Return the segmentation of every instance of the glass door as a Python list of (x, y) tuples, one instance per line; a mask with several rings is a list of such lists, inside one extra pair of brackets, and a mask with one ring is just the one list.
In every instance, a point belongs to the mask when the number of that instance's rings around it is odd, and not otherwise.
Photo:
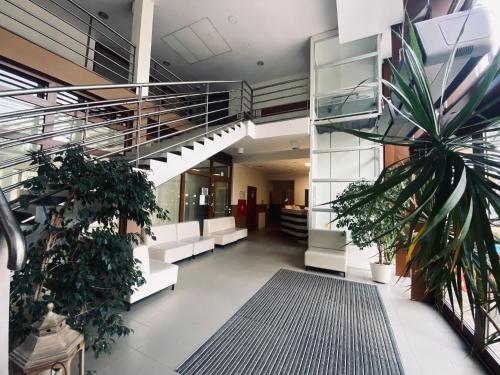
[(223, 217), (229, 215), (229, 206), (228, 202), (229, 194), (229, 182), (227, 178), (219, 178), (215, 177), (214, 180), (213, 203), (213, 217)]
[(184, 221), (199, 221), (201, 230), (202, 230), (203, 220), (204, 219), (209, 217), (209, 197), (210, 177), (202, 175), (190, 173), (186, 173), (185, 194)]

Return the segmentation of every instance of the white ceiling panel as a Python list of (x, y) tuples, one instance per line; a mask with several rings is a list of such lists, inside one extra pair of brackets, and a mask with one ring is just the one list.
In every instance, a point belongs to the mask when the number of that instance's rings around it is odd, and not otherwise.
[(203, 42), (210, 50), (214, 55), (222, 54), (230, 51), (231, 49), (223, 37), (213, 25), (211, 21), (207, 18), (205, 18), (191, 25), (190, 27), (193, 31)]
[(178, 54), (187, 62), (191, 64), (195, 63), (199, 61), (199, 59), (179, 41), (173, 33), (162, 38), (162, 40)]
[(176, 31), (173, 35), (178, 39), (180, 43), (184, 45), (199, 61), (207, 59), (214, 56), (214, 55), (203, 42), (194, 32), (189, 26), (178, 31)]

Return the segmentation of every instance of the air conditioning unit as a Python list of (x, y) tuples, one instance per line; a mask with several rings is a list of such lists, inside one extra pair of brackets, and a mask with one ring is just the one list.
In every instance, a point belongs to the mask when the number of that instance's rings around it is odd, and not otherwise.
[(496, 53), (499, 46), (498, 33), (498, 21), (495, 17), (493, 9), (485, 6), (478, 6), (470, 11), (469, 18), (467, 19), (469, 11), (465, 11), (447, 15), (416, 23), (415, 25), (424, 56), (424, 62), (431, 87), (433, 99), (437, 101), (440, 97), (443, 78), (446, 65), (465, 21), (464, 31), (458, 43), (456, 55), (448, 81), (449, 87), (462, 81), (474, 68), (483, 56), (490, 53)]

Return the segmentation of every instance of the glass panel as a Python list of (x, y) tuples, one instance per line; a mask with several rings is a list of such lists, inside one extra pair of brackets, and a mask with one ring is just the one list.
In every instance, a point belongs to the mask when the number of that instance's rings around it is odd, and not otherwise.
[(360, 164), (360, 178), (364, 178), (371, 179), (378, 177), (380, 170), (380, 153), (381, 147), (373, 147), (375, 148), (364, 150), (359, 150)]
[(313, 169), (312, 174), (312, 178), (331, 178), (331, 169), (330, 164), (331, 153), (319, 153), (317, 154), (313, 154), (313, 158), (312, 167)]
[(230, 177), (230, 166), (228, 165), (217, 162), (215, 162), (213, 163), (214, 167), (214, 174), (219, 176), (226, 177)]
[[(0, 170), (0, 187), (4, 189), (12, 185), (25, 180), (36, 175), (36, 168), (31, 167), (31, 160), (23, 162), (22, 158), (28, 158), (28, 152), (40, 150), (40, 145), (33, 143), (22, 144), (0, 149), (0, 162), (15, 159), (19, 159), (19, 164), (11, 165)], [(43, 130), (43, 116), (37, 116), (35, 117), (23, 118), (0, 123), (0, 142), (8, 142), (17, 138), (33, 135), (41, 134)], [(6, 113), (28, 109), (36, 108), (36, 106), (19, 100), (8, 98), (0, 98), (0, 113)], [(9, 200), (15, 199), (19, 194), (19, 188), (8, 193), (7, 198)]]
[[(316, 95), (319, 97), (327, 95), (333, 91), (342, 89), (346, 90), (346, 94), (349, 94), (355, 87), (368, 89), (370, 84), (377, 83), (378, 76), (377, 65), (377, 57), (370, 57), (339, 65), (330, 65), (318, 69), (316, 73)], [(350, 96), (357, 96), (354, 94)]]
[(210, 179), (209, 177), (186, 173), (185, 212), (184, 221), (199, 221), (201, 230), (203, 230), (203, 219), (208, 218), (209, 198), (209, 193)]
[(209, 173), (210, 173), (210, 160), (206, 160), (192, 168), (192, 170), (200, 172)]
[(315, 229), (330, 229), (331, 214), (330, 212), (321, 212), (316, 211), (312, 212), (312, 228)]
[(316, 65), (321, 65), (331, 63), (377, 51), (377, 36), (373, 36), (351, 42), (339, 44), (339, 37), (333, 37), (321, 40), (316, 42), (314, 47), (315, 49), (315, 61)]
[(331, 155), (332, 160), (331, 165), (331, 177), (334, 178), (357, 179), (359, 176), (359, 150), (353, 151), (346, 151), (332, 152)]
[(180, 190), (181, 176), (179, 175), (157, 187), (155, 191), (158, 205), (163, 208), (169, 210), (169, 220), (165, 221), (160, 220), (154, 216), (152, 219), (153, 226), (154, 225), (166, 223), (175, 223), (179, 221), (180, 199)]
[(214, 202), (214, 217), (223, 217), (228, 215), (228, 181), (215, 181), (214, 187), (215, 191)]
[(371, 87), (360, 87), (354, 90), (352, 89), (339, 90), (327, 95), (316, 98), (316, 112), (318, 119), (330, 118), (335, 117), (351, 115), (355, 115), (374, 112), (378, 111), (378, 86)]

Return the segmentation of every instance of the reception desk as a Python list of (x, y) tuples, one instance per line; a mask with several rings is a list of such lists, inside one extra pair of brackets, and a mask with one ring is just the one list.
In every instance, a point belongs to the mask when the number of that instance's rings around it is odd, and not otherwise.
[(286, 234), (294, 237), (300, 239), (306, 240), (308, 237), (308, 210), (299, 208), (281, 208), (281, 231)]

